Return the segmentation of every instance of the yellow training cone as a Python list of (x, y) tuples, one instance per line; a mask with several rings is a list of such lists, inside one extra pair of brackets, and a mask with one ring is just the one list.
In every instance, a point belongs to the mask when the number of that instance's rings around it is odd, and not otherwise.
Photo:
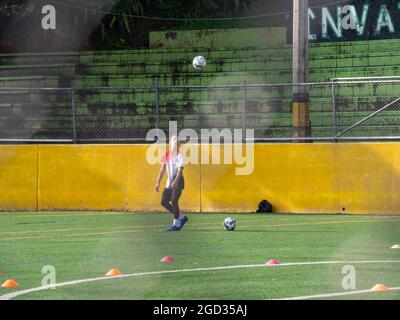
[(111, 269), (110, 271), (106, 273), (106, 276), (118, 276), (123, 274), (117, 269)]
[(385, 292), (390, 291), (389, 287), (388, 289), (384, 284), (378, 284), (374, 286), (371, 290), (373, 292)]
[(14, 280), (10, 279), (8, 280), (1, 285), (2, 288), (18, 288), (19, 286), (19, 284)]

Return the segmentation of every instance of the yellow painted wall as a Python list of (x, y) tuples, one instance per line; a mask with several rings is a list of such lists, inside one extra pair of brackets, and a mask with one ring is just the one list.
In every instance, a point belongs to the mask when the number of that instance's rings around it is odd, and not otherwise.
[[(149, 165), (146, 160), (146, 145), (65, 145), (63, 146), (39, 146), (39, 210), (118, 210), (141, 211), (162, 211), (160, 204), (161, 193), (155, 193), (155, 186), (159, 171), (159, 166)], [(181, 204), (186, 210), (195, 211), (200, 211), (200, 170), (199, 166), (188, 166), (185, 171), (185, 176), (191, 182), (187, 187)]]
[[(277, 212), (323, 213), (353, 213), (400, 214), (400, 143), (339, 143), (335, 144), (271, 144), (255, 146), (255, 166), (253, 174), (246, 176), (235, 176), (236, 165), (188, 165), (185, 169), (186, 187), (181, 200), (181, 208), (185, 211), (224, 212), (254, 212), (259, 201), (264, 198), (270, 200)], [(37, 146), (0, 146), (0, 210), (119, 210), (142, 211), (164, 211), (159, 203), (161, 194), (153, 191), (160, 166), (148, 165), (145, 157), (147, 145), (41, 145)]]
[(202, 208), (212, 211), (255, 211), (258, 202), (264, 198), (268, 199), (273, 205), (276, 212), (321, 213), (361, 213), (384, 214), (400, 214), (400, 143), (356, 143), (352, 144), (301, 144), (255, 145), (255, 166), (253, 174), (249, 176), (235, 176), (234, 171), (234, 166), (224, 166), (202, 165)]
[(0, 146), (0, 208), (3, 210), (23, 210), (30, 211), (37, 210), (37, 195), (36, 191), (37, 187), (37, 146)]

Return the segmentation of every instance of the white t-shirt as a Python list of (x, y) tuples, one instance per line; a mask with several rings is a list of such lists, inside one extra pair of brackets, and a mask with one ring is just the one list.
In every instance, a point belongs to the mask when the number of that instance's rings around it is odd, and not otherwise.
[(162, 164), (166, 164), (166, 168), (168, 177), (166, 185), (167, 190), (172, 188), (172, 183), (175, 179), (178, 173), (179, 168), (183, 168), (184, 166), (184, 158), (182, 154), (178, 152), (179, 153), (172, 153), (169, 151), (162, 157), (161, 162)]

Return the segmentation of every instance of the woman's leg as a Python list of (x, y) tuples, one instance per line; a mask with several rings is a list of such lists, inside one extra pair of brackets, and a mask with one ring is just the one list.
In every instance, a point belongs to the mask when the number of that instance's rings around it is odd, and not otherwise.
[(170, 202), (171, 200), (172, 194), (172, 190), (165, 188), (163, 192), (161, 201), (161, 205), (165, 208), (171, 213), (174, 213), (173, 208), (173, 207)]
[(183, 189), (182, 188), (179, 184), (178, 186), (172, 189), (171, 204), (172, 202), (172, 210), (175, 219), (179, 219), (180, 215), (179, 200), (182, 194)]

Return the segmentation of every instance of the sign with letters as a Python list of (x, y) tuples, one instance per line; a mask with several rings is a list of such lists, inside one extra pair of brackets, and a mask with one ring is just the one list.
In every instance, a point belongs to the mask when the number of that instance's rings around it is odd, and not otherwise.
[(316, 8), (308, 8), (309, 32), (309, 40), (312, 42), (358, 40), (400, 38), (400, 1), (392, 1), (349, 1), (348, 4), (344, 3), (339, 5), (331, 6), (324, 6)]

